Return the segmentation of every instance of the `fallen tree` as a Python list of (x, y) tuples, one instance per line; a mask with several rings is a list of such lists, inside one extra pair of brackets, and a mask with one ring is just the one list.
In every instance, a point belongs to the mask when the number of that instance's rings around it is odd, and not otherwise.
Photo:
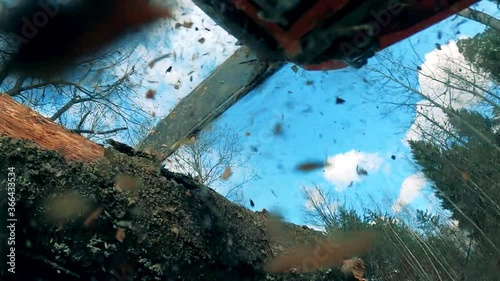
[[(1, 237), (3, 257), (7, 256), (7, 268), (0, 267), (2, 280), (268, 280), (346, 280), (353, 277), (349, 269), (341, 271), (339, 266), (326, 269), (318, 269), (326, 264), (337, 265), (344, 259), (363, 253), (370, 243), (364, 234), (354, 240), (344, 240), (348, 247), (320, 243), (324, 235), (306, 227), (282, 222), (265, 211), (253, 212), (229, 201), (208, 187), (198, 185), (190, 178), (164, 170), (153, 158), (142, 154), (129, 155), (82, 140), (79, 136), (56, 126), (51, 129), (59, 138), (44, 138), (31, 129), (29, 140), (16, 130), (28, 129), (34, 118), (41, 124), (47, 120), (31, 111), (22, 111), (14, 101), (2, 100), (10, 103), (11, 117), (19, 121), (14, 131), (5, 129), (13, 126), (3, 112), (0, 121), (0, 146), (1, 222), (7, 222), (10, 228), (2, 227), (7, 233)], [(86, 144), (92, 147), (93, 155), (81, 153)], [(79, 143), (73, 150), (68, 144)], [(306, 253), (302, 249), (314, 249)], [(16, 245), (8, 244), (13, 239)], [(286, 253), (286, 258), (278, 258)], [(48, 140), (54, 147), (46, 144)], [(14, 228), (14, 237), (10, 232)]]

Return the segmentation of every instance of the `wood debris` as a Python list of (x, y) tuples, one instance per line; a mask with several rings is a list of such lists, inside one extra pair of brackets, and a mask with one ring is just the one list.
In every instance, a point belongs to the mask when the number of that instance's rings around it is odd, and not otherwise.
[(280, 123), (276, 123), (273, 129), (273, 133), (275, 136), (279, 136), (283, 134), (283, 125)]
[(356, 171), (358, 175), (364, 176), (368, 175), (368, 174), (367, 170), (357, 165), (356, 167)]
[(129, 175), (124, 174), (120, 174), (117, 178), (115, 186), (116, 189), (120, 191), (134, 193), (138, 191), (142, 186), (142, 182), (141, 182), (140, 178), (133, 177)]
[(179, 236), (179, 232), (180, 232), (178, 228), (174, 226), (171, 228), (171, 232), (177, 237)]
[(348, 259), (343, 261), (341, 266), (340, 269), (344, 274), (346, 276), (350, 276), (356, 280), (361, 281), (366, 281), (368, 280), (364, 278), (365, 274), (365, 266), (363, 261), (359, 258), (355, 257), (355, 258)]
[(339, 104), (344, 104), (345, 102), (345, 100), (339, 97), (336, 97), (336, 102), (334, 102), (338, 105)]
[(222, 180), (227, 180), (232, 174), (231, 168), (230, 167), (226, 167), (223, 173), (220, 177)]
[(87, 217), (83, 224), (84, 226), (88, 228), (88, 227), (92, 226), (95, 221), (99, 216), (103, 209), (102, 207), (98, 207)]
[(156, 93), (157, 92), (151, 89), (147, 91), (146, 95), (146, 99), (154, 99)]
[(123, 242), (125, 238), (125, 233), (124, 229), (120, 228), (118, 228), (116, 232), (116, 238), (119, 242)]
[(152, 61), (148, 63), (148, 66), (151, 68), (153, 68), (156, 63), (166, 58), (169, 58), (173, 55), (170, 53), (163, 55), (157, 58), (152, 60)]
[(327, 163), (323, 161), (313, 161), (311, 162), (305, 162), (300, 164), (296, 167), (296, 171), (297, 170), (305, 172), (310, 172), (316, 170), (321, 169), (329, 165)]
[(71, 220), (75, 219), (81, 215), (87, 208), (87, 201), (76, 192), (68, 191), (63, 193), (55, 195), (49, 199), (45, 205), (45, 213), (48, 219), (52, 222), (57, 224), (61, 226), (67, 222)]
[(325, 268), (330, 268), (336, 265), (341, 265), (343, 261), (349, 258), (361, 255), (367, 252), (373, 245), (375, 241), (375, 236), (373, 232), (349, 232), (345, 237), (336, 239), (328, 238), (318, 239), (316, 244), (312, 246), (298, 246), (285, 252), (288, 252), (268, 262), (264, 268), (268, 273), (280, 273), (292, 270), (303, 273), (310, 272)]

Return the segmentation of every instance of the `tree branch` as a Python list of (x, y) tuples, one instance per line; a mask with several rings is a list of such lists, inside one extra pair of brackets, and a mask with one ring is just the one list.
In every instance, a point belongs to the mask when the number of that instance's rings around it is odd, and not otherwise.
[(458, 13), (461, 16), (480, 23), (485, 25), (499, 32), (500, 32), (500, 20), (490, 15), (480, 11), (468, 8)]
[(97, 135), (101, 135), (114, 133), (129, 129), (126, 127), (120, 127), (122, 128), (118, 128), (106, 131), (84, 130), (86, 129), (74, 129), (69, 131), (80, 134), (84, 133)]
[(76, 104), (85, 102), (93, 100), (93, 98), (89, 97), (87, 98), (73, 98), (57, 111), (53, 116), (49, 118), (51, 121), (55, 121), (60, 118), (62, 114), (63, 114), (68, 110), (74, 105)]
[(87, 111), (82, 117), (80, 120), (79, 124), (78, 124), (76, 129), (79, 130), (82, 128), (84, 123), (91, 112), (92, 111)]
[(12, 97), (13, 97), (20, 94), (22, 91), (21, 92), (22, 85), (26, 79), (26, 76), (23, 75), (18, 78), (13, 88), (6, 92), (6, 94)]

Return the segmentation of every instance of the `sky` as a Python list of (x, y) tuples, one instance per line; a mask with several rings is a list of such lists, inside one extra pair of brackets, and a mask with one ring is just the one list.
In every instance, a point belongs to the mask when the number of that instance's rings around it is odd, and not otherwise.
[[(397, 107), (388, 103), (403, 100), (406, 96), (385, 92), (381, 79), (368, 69), (378, 66), (382, 59), (375, 57), (361, 70), (349, 68), (331, 71), (297, 71), (289, 63), (232, 107), (215, 122), (216, 126), (228, 126), (238, 131), (245, 149), (242, 158), (249, 159), (248, 165), (257, 171), (259, 178), (245, 186), (246, 207), (250, 208), (249, 199), (255, 203), (254, 210), (266, 209), (279, 211), (288, 221), (299, 224), (309, 224), (304, 215), (307, 204), (302, 189), (317, 186), (334, 195), (345, 205), (356, 209), (371, 208), (397, 214), (406, 206), (437, 212), (437, 200), (424, 177), (412, 160), (407, 140), (420, 138), (419, 127), (426, 126), (425, 120), (415, 115), (415, 107)], [(142, 96), (136, 97), (145, 109), (155, 114), (158, 120), (167, 115), (183, 97), (187, 95), (238, 48), (236, 39), (219, 27), (189, 0), (179, 0), (174, 19), (160, 21), (142, 32), (140, 36), (130, 37), (130, 44), (135, 46), (136, 56), (147, 62), (167, 54), (171, 56), (158, 62), (151, 68), (145, 67), (146, 76), (141, 86), (157, 91), (154, 100), (144, 100)], [(460, 99), (440, 98), (442, 85), (433, 83), (429, 76), (440, 75), (438, 68), (444, 66), (452, 58), (459, 61), (463, 60), (454, 42), (461, 36), (473, 36), (484, 29), (483, 25), (455, 16), (442, 22), (388, 48), (388, 52), (408, 65), (422, 66), (421, 74), (407, 77), (408, 81), (424, 94), (444, 104), (451, 104), (457, 109), (477, 102), (462, 93), (453, 93)], [(296, 165), (305, 162), (326, 160), (329, 164), (325, 169), (307, 173), (296, 171)], [(444, 121), (445, 115), (436, 108), (429, 108), (425, 102), (414, 97), (410, 100), (421, 110), (428, 110), (438, 120)], [(474, 7), (500, 18), (500, 13), (493, 3), (484, 0)], [(232, 180), (237, 181), (246, 168), (233, 170)], [(276, 136), (272, 130), (279, 122), (283, 127), (283, 135)], [(366, 170), (369, 175), (361, 176), (355, 171), (358, 166)], [(342, 104), (336, 104), (337, 97), (346, 101)], [(441, 46), (441, 50), (436, 50), (436, 42)]]
[[(415, 138), (412, 125), (416, 114), (405, 108), (385, 114), (390, 108), (382, 100), (378, 103), (369, 102), (365, 95), (373, 93), (377, 83), (367, 84), (362, 80), (371, 76), (368, 71), (350, 69), (322, 72), (293, 71), (291, 65), (287, 65), (229, 110), (216, 122), (220, 125), (233, 127), (240, 131), (252, 165), (257, 168), (260, 179), (245, 187), (245, 195), (255, 201), (255, 209), (277, 209), (290, 221), (300, 224), (307, 224), (304, 214), (305, 200), (302, 187), (320, 186), (323, 190), (334, 192), (343, 203), (358, 209), (363, 207), (376, 208), (374, 201), (384, 210), (396, 212), (410, 202), (412, 207), (431, 210), (436, 207), (436, 200), (429, 189), (428, 183), (412, 161), (406, 138)], [(428, 73), (438, 65), (442, 66), (448, 56), (459, 56), (457, 47), (450, 39), (456, 39), (455, 33), (460, 30), (461, 36), (473, 36), (485, 28), (479, 24), (468, 21), (464, 24), (458, 25), (462, 17), (451, 18), (391, 47), (389, 51), (400, 54), (416, 53), (412, 55), (405, 55), (405, 63), (419, 65), (424, 61)], [(327, 158), (330, 165), (323, 171), (303, 173), (294, 170), (297, 164), (307, 161), (322, 161)], [(422, 76), (412, 78), (420, 84), (420, 91), (433, 98), (439, 87), (431, 84)], [(272, 131), (276, 123), (282, 123), (284, 128), (282, 136), (275, 136)], [(476, 8), (496, 12), (494, 4), (480, 3)], [(360, 176), (355, 172), (358, 165), (367, 170), (369, 176)], [(345, 104), (335, 105), (336, 96), (346, 100)], [(436, 50), (436, 43), (444, 45), (441, 51)], [(252, 152), (251, 146), (257, 147), (258, 152)], [(439, 31), (444, 35), (440, 40), (437, 35)], [(468, 101), (464, 99), (460, 104), (461, 107)], [(369, 66), (378, 61), (370, 60)], [(251, 136), (245, 136), (248, 131)], [(417, 118), (416, 122), (423, 122)]]

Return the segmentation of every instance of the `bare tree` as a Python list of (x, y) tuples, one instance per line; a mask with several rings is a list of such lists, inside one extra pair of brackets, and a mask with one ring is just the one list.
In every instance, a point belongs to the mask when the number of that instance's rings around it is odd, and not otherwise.
[(125, 52), (119, 50), (95, 55), (86, 59), (79, 64), (75, 73), (48, 80), (43, 80), (22, 76), (10, 75), (3, 85), (3, 91), (25, 105), (45, 115), (50, 119), (77, 133), (81, 134), (95, 141), (113, 137), (119, 135), (129, 142), (134, 143), (139, 140), (142, 131), (146, 128), (150, 128), (154, 122), (154, 118), (151, 113), (146, 111), (141, 102), (147, 89), (141, 85), (143, 74), (141, 70), (147, 64), (139, 58), (134, 59), (134, 48), (125, 48)]
[[(470, 241), (461, 232), (450, 226), (444, 221), (439, 221), (438, 217), (419, 210), (412, 210), (408, 216), (393, 216), (380, 210), (375, 211), (364, 209), (362, 214), (341, 204), (337, 195), (319, 186), (313, 187), (304, 187), (304, 194), (306, 201), (306, 216), (317, 226), (324, 226), (327, 233), (335, 237), (341, 231), (361, 230), (365, 229), (375, 231), (380, 233), (375, 245), (369, 253), (365, 254), (362, 259), (368, 269), (367, 274), (368, 280), (459, 280), (461, 275), (465, 270), (462, 265), (467, 262), (466, 250), (461, 250), (466, 241)], [(378, 210), (382, 206), (376, 203)], [(455, 255), (450, 255), (451, 251)]]
[(167, 167), (179, 172), (190, 175), (199, 182), (204, 185), (219, 189), (223, 189), (226, 197), (234, 201), (241, 203), (243, 199), (243, 194), (242, 190), (244, 186), (257, 178), (257, 174), (253, 168), (247, 166), (247, 160), (242, 158), (243, 148), (239, 135), (234, 129), (226, 127), (217, 127), (202, 132), (196, 137), (190, 139), (167, 159)]
[[(375, 78), (383, 82), (384, 96), (378, 95), (375, 99), (389, 101), (397, 107), (408, 107), (416, 113), (415, 121), (410, 129), (416, 133), (415, 142), (410, 142), (414, 158), (422, 168), (436, 195), (444, 203), (440, 206), (453, 213), (453, 218), (459, 221), (460, 229), (465, 231), (460, 239), (463, 245), (467, 245), (463, 251), (466, 255), (461, 263), (462, 269), (471, 261), (471, 255), (475, 260), (486, 259), (498, 252), (498, 242), (495, 238), (495, 228), (500, 212), (498, 201), (496, 173), (488, 170), (498, 171), (497, 157), (500, 150), (498, 139), (472, 114), (465, 114), (464, 111), (475, 112), (491, 116), (500, 109), (500, 100), (498, 84), (491, 77), (489, 73), (477, 68), (460, 55), (453, 42), (446, 46), (442, 46), (431, 54), (426, 55), (426, 61), (421, 61), (414, 65), (409, 64), (402, 58), (389, 51), (384, 51), (377, 56), (378, 64), (368, 69)], [(471, 266), (466, 270), (454, 268), (455, 273), (450, 272), (450, 277), (473, 272)], [(433, 247), (416, 240), (432, 259), (432, 251), (426, 250)], [(474, 200), (479, 203), (475, 205), (468, 202)], [(435, 170), (431, 167), (444, 167)], [(474, 246), (470, 243), (474, 239)]]
[(306, 200), (305, 212), (308, 219), (313, 225), (318, 226), (323, 226), (327, 229), (334, 226), (332, 224), (336, 217), (336, 210), (339, 205), (339, 201), (333, 197), (331, 193), (324, 191), (321, 187), (317, 185), (313, 187), (303, 187), (303, 193)]
[[(119, 137), (122, 141), (136, 144), (147, 128), (151, 128), (155, 120), (153, 114), (145, 110), (142, 99), (149, 89), (142, 87), (147, 63), (135, 52), (137, 40), (123, 40), (132, 35), (130, 31), (162, 18), (167, 18), (171, 15), (168, 8), (150, 6), (147, 1), (142, 1), (133, 8), (119, 4), (106, 5), (97, 9), (87, 1), (62, 1), (67, 3), (58, 3), (57, 11), (50, 15), (50, 24), (43, 23), (43, 32), (38, 32), (38, 28), (34, 28), (33, 35), (24, 35), (25, 19), (35, 17), (48, 10), (36, 1), (22, 1), (22, 3), (5, 3), (14, 1), (2, 1), (0, 8), (0, 91), (71, 130), (95, 141), (112, 137)], [(132, 8), (137, 14), (139, 21), (126, 21), (121, 15)], [(79, 42), (77, 46), (72, 46), (75, 42)]]
[[(431, 66), (427, 65), (422, 61), (422, 65), (409, 65), (404, 63), (405, 59), (397, 57), (387, 49), (376, 56), (378, 64), (367, 68), (378, 80), (386, 82), (381, 84), (384, 95), (383, 101), (397, 107), (408, 107), (416, 112), (416, 119), (424, 119), (425, 123), (420, 123), (418, 127), (410, 128), (413, 130), (418, 129), (417, 133), (425, 135), (431, 133), (435, 139), (438, 133), (447, 137), (454, 136), (444, 116), (449, 116), (458, 120), (463, 119), (453, 111), (467, 106), (471, 108), (475, 106), (486, 105), (493, 110), (500, 109), (497, 87), (491, 83), (488, 74), (482, 72), (466, 62), (465, 60), (450, 56), (445, 52), (439, 53), (438, 57), (439, 63)], [(484, 135), (465, 120), (463, 124), (495, 150), (500, 152), (500, 147), (491, 139)], [(381, 103), (380, 96), (372, 98)], [(415, 83), (414, 77), (419, 77), (418, 84)], [(450, 54), (455, 52), (451, 49)]]

